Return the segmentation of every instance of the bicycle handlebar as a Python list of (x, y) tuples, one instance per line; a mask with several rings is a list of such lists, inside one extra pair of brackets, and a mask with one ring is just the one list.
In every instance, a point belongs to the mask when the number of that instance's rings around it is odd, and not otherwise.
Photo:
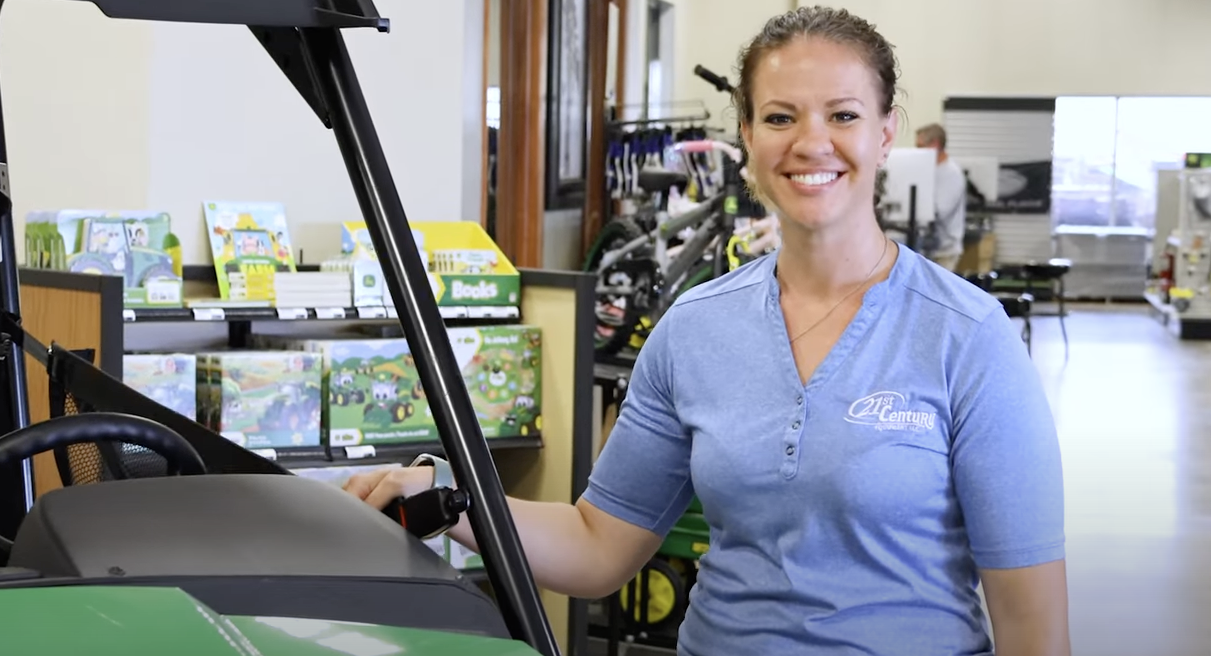
[(678, 152), (693, 153), (701, 153), (710, 152), (716, 150), (723, 152), (733, 161), (737, 163), (741, 162), (743, 158), (742, 154), (738, 148), (732, 144), (723, 141), (713, 140), (697, 140), (680, 142), (674, 145), (674, 149)]
[(726, 77), (720, 76), (700, 65), (696, 65), (694, 69), (695, 74), (714, 86), (718, 91), (732, 93), (734, 92), (734, 88), (728, 81)]

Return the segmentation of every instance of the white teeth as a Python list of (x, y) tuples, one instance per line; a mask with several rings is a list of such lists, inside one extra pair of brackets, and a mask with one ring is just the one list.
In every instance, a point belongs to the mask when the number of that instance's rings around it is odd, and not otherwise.
[(838, 178), (839, 174), (835, 172), (828, 172), (826, 173), (819, 173), (803, 175), (795, 175), (791, 176), (792, 180), (800, 184), (812, 186), (816, 186), (828, 184)]

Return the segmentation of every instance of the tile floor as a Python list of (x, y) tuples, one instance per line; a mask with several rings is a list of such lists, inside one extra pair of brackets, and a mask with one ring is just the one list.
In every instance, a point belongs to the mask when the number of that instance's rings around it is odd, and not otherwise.
[[(1039, 317), (1034, 320), (1033, 355), (1052, 403), (1062, 445), (1065, 471), (1071, 630), (1074, 656), (1211, 656), (1211, 342), (1180, 341), (1151, 316), (1146, 305), (1071, 305), (1066, 324), (1071, 346), (1066, 360), (1057, 317)], [(632, 649), (629, 656), (656, 652)]]
[(1150, 316), (1146, 306), (1077, 306), (1066, 321), (1071, 347), (1066, 363), (1057, 318), (1039, 318), (1034, 321), (1034, 357), (1051, 400), (1061, 440), (1065, 473), (1071, 630), (1074, 656), (1205, 656), (1211, 653), (1211, 342), (1180, 341)]

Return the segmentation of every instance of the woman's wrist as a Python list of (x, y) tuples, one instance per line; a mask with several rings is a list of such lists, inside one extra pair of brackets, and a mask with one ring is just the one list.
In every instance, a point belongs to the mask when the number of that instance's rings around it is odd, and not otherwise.
[(456, 488), (451, 467), (445, 459), (431, 454), (421, 454), (411, 463), (410, 467), (427, 467), (431, 469), (433, 475), (428, 489), (440, 487)]

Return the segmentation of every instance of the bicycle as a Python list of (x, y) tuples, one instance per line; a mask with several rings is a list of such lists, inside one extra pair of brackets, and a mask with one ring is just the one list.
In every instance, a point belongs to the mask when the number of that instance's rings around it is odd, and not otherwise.
[(736, 235), (736, 216), (742, 184), (740, 174), (741, 152), (734, 146), (720, 140), (685, 141), (674, 146), (675, 152), (685, 155), (715, 151), (723, 153), (723, 184), (720, 192), (704, 200), (696, 207), (676, 216), (669, 215), (669, 201), (674, 188), (683, 193), (690, 183), (690, 176), (684, 172), (661, 169), (645, 169), (637, 174), (637, 187), (657, 204), (654, 212), (639, 211), (629, 215), (616, 217), (605, 225), (589, 251), (584, 270), (598, 275), (597, 334), (594, 347), (599, 354), (614, 355), (629, 343), (638, 328), (653, 326), (681, 293), (703, 282), (718, 277), (743, 263), (744, 234)]
[[(634, 185), (649, 199), (655, 199), (655, 208), (648, 206), (607, 222), (587, 255), (584, 271), (598, 274), (595, 349), (598, 355), (613, 356), (629, 344), (637, 349), (648, 332), (681, 294), (697, 285), (732, 271), (777, 245), (776, 216), (757, 221), (737, 220), (743, 186), (744, 156), (739, 147), (723, 141), (704, 139), (677, 143), (671, 149), (686, 158), (699, 153), (722, 153), (722, 188), (693, 209), (672, 217), (668, 202), (674, 188), (683, 194), (691, 182), (691, 174), (659, 168), (642, 169), (634, 177)], [(732, 94), (735, 88), (724, 78), (697, 64), (693, 72), (721, 92)]]

